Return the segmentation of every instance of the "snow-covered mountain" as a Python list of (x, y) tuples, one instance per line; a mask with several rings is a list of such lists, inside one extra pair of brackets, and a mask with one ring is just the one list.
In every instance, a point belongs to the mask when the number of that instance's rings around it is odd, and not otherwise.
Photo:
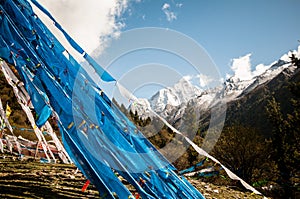
[(173, 87), (169, 87), (159, 90), (154, 96), (153, 95), (149, 101), (151, 105), (152, 109), (160, 113), (164, 111), (167, 105), (171, 106), (172, 107), (178, 106), (189, 101), (189, 100), (194, 98), (201, 94), (201, 90), (195, 86), (190, 83), (186, 78), (181, 78)]
[(227, 102), (233, 100), (242, 96), (248, 93), (254, 89), (258, 86), (267, 82), (271, 80), (279, 74), (285, 69), (290, 67), (292, 71), (296, 68), (290, 64), (290, 56), (295, 53), (296, 57), (300, 57), (300, 47), (299, 45), (298, 50), (291, 51), (286, 54), (285, 54), (278, 60), (267, 66), (260, 64), (256, 67), (256, 71), (250, 72), (253, 74), (249, 76), (249, 78), (241, 80), (240, 78), (235, 75), (233, 75), (226, 79), (224, 83), (225, 87), (224, 88), (224, 98), (225, 98)]
[(169, 87), (161, 89), (148, 100), (143, 98), (140, 98), (138, 102), (130, 106), (131, 111), (133, 112), (137, 111), (139, 115), (143, 118), (150, 116), (149, 108), (150, 108), (156, 112), (164, 116), (170, 115), (169, 111), (170, 111), (174, 108), (186, 103), (190, 100), (197, 97), (198, 96), (202, 93), (200, 89), (189, 82), (189, 80), (184, 77), (178, 81), (173, 87)]
[[(149, 99), (140, 99), (134, 106), (130, 106), (131, 111), (137, 111), (140, 116), (144, 118), (151, 116), (149, 110), (150, 108), (162, 116), (172, 120), (176, 120), (182, 116), (186, 107), (187, 103), (189, 103), (198, 109), (205, 110), (212, 106), (217, 100), (224, 100), (228, 102), (238, 99), (250, 92), (257, 87), (271, 80), (287, 68), (292, 72), (297, 68), (290, 63), (290, 57), (292, 53), (296, 55), (296, 57), (300, 57), (300, 45), (297, 50), (288, 53), (284, 55), (278, 60), (267, 66), (261, 64), (256, 67), (256, 71), (250, 72), (247, 78), (240, 78), (235, 74), (227, 78), (223, 85), (218, 87), (202, 90), (195, 86), (187, 79), (183, 78), (172, 87), (168, 87), (160, 90), (148, 100)], [(243, 64), (240, 61), (239, 64)]]

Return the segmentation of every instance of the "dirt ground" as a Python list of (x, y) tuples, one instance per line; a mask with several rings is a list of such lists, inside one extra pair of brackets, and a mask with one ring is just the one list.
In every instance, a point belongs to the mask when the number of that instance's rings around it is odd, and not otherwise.
[[(20, 161), (16, 157), (10, 156), (3, 158), (3, 154), (0, 158), (0, 198), (61, 198), (59, 199), (68, 198), (99, 198), (98, 192), (93, 185), (90, 184), (85, 192), (81, 191), (82, 187), (86, 181), (85, 177), (79, 172), (75, 173), (76, 169), (75, 165), (40, 163), (38, 160), (28, 159)], [(202, 182), (198, 180), (190, 179), (189, 180), (207, 199), (220, 198), (263, 198), (262, 196), (254, 195), (249, 192), (241, 192), (228, 187), (220, 186), (216, 186), (212, 184)]]

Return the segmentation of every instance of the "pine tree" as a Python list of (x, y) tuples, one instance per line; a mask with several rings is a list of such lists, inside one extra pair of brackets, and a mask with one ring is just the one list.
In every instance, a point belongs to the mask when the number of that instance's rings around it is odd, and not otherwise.
[(299, 176), (300, 154), (300, 113), (300, 82), (294, 83), (289, 86), (291, 93), (295, 96), (291, 101), (292, 106), (293, 104), (294, 109), (292, 113), (284, 115), (279, 104), (273, 96), (268, 102), (267, 111), (269, 118), (273, 125), (272, 144), (274, 150), (273, 151), (272, 155), (278, 166), (279, 174), (278, 183), (283, 187), (284, 191), (284, 197), (289, 198), (294, 198), (296, 190), (295, 184), (300, 183), (295, 181), (295, 176)]
[[(189, 103), (188, 103), (186, 107), (183, 115), (181, 119), (181, 126), (179, 130), (183, 133), (188, 137), (193, 140), (195, 137), (199, 128), (197, 120), (200, 119), (197, 117), (197, 113), (191, 102)], [(188, 155), (187, 156), (189, 164), (192, 165), (196, 163), (198, 161), (198, 157), (199, 155), (192, 147), (188, 147), (187, 152)]]
[[(253, 128), (249, 127), (245, 127), (241, 125), (234, 125), (229, 127), (225, 127), (218, 141), (213, 150), (213, 154), (220, 160), (220, 162), (226, 166), (232, 171), (247, 182), (252, 182), (263, 179), (257, 179), (262, 176), (263, 171), (266, 161), (268, 154), (268, 145), (262, 136)], [(259, 173), (259, 175), (256, 174)]]
[(200, 118), (197, 118), (197, 113), (195, 109), (192, 104), (193, 103), (188, 103), (186, 108), (185, 109), (184, 113), (181, 119), (180, 131), (185, 134), (191, 139), (195, 136), (198, 130), (199, 126), (197, 120)]
[(292, 54), (290, 58), (291, 59), (291, 63), (296, 66), (297, 66), (298, 69), (300, 66), (300, 59), (299, 58), (294, 55), (296, 54)]

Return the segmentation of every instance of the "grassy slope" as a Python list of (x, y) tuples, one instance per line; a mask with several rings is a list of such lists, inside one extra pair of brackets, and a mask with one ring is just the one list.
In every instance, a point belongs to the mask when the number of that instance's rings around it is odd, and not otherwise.
[[(86, 180), (84, 176), (79, 172), (75, 175), (76, 168), (74, 165), (56, 164), (50, 164), (40, 163), (32, 159), (21, 161), (17, 160), (13, 157), (9, 156), (4, 159), (0, 159), (0, 198), (99, 198), (97, 191), (93, 185), (89, 185), (88, 189), (84, 192), (80, 191)], [(213, 198), (253, 198), (263, 198), (257, 195), (252, 195), (251, 193), (239, 191), (229, 187), (223, 186), (216, 186), (212, 184), (193, 179), (189, 179), (192, 184), (199, 189), (202, 194), (208, 199)]]
[(79, 172), (75, 175), (76, 168), (74, 165), (58, 164), (45, 164), (34, 161), (23, 161), (13, 160), (12, 157), (8, 157), (0, 160), (0, 198), (94, 198), (98, 196), (98, 193), (94, 187), (95, 186), (89, 186), (87, 192), (82, 192), (81, 189), (86, 180), (83, 175)]

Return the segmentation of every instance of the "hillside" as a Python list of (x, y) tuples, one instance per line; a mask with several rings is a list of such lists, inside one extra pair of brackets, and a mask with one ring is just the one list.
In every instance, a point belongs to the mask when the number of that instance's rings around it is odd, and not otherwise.
[[(300, 71), (299, 66), (300, 48), (296, 51), (290, 52), (284, 55), (277, 61), (266, 67), (265, 71), (258, 75), (245, 80), (242, 80), (233, 76), (224, 81), (224, 90), (217, 88), (204, 91), (195, 98), (191, 98), (188, 102), (175, 106), (165, 104), (162, 112), (157, 111), (178, 129), (182, 132), (189, 132), (193, 131), (197, 132), (193, 141), (200, 146), (205, 138), (211, 117), (210, 111), (214, 104), (212, 99), (218, 100), (218, 97), (223, 97), (227, 104), (226, 117), (222, 133), (211, 154), (218, 159), (235, 173), (249, 183), (258, 185), (260, 191), (265, 192), (260, 188), (266, 185), (272, 188), (271, 192), (274, 197), (282, 198), (287, 197), (295, 197), (300, 192), (299, 183), (299, 172), (298, 165), (300, 164), (299, 149), (300, 130), (299, 126), (300, 120), (299, 116), (300, 108), (299, 104), (300, 100), (299, 89), (300, 91)], [(182, 169), (197, 164), (201, 159), (196, 151), (189, 147), (186, 151), (175, 163), (178, 169)], [(162, 127), (159, 133), (154, 136), (150, 137), (151, 142), (160, 149), (172, 141), (174, 135), (171, 130)], [(151, 122), (155, 123), (156, 119), (150, 115), (151, 121), (143, 122), (146, 114), (139, 118), (139, 110), (143, 112), (143, 109), (136, 109), (135, 115), (131, 106), (130, 108), (133, 121), (148, 133), (147, 124), (151, 130)], [(166, 102), (168, 102), (167, 95), (165, 92), (161, 97)], [(223, 184), (219, 179), (216, 184)], [(150, 98), (150, 107), (156, 108), (151, 103)], [(145, 98), (142, 103), (148, 104)], [(185, 127), (181, 125), (185, 122)], [(207, 180), (212, 182), (215, 180)], [(157, 97), (161, 95), (154, 95)]]
[[(289, 85), (300, 82), (300, 70), (293, 67), (287, 67), (273, 78), (260, 84), (253, 89), (246, 92), (246, 90), (240, 94), (240, 96), (233, 100), (228, 102), (227, 115), (225, 126), (229, 127), (236, 124), (241, 124), (247, 126), (253, 126), (259, 130), (259, 132), (267, 138), (272, 136), (272, 125), (269, 121), (265, 108), (269, 99), (273, 96), (276, 98), (281, 105), (284, 115), (293, 111), (293, 106), (289, 103), (291, 99), (296, 97), (291, 92)], [(2, 76), (1, 77), (1, 95), (4, 102), (9, 104), (13, 111), (11, 117), (9, 118), (15, 129), (15, 134), (35, 140), (35, 138), (31, 132), (20, 130), (17, 128), (30, 128), (24, 113), (16, 102), (16, 100), (11, 89)], [(220, 183), (220, 180), (217, 180), (217, 183), (211, 182), (209, 179), (201, 184), (202, 178), (196, 179), (189, 179), (194, 185), (200, 189), (202, 193), (206, 193), (207, 198), (212, 197), (220, 197), (220, 194), (224, 192), (227, 195), (239, 195), (233, 190), (229, 190), (229, 192), (223, 191), (228, 189), (224, 183)], [(185, 155), (184, 155), (174, 163), (179, 169), (183, 169), (199, 161), (199, 157), (195, 156), (192, 149), (189, 149)], [(160, 147), (162, 143), (161, 137), (157, 136), (154, 138), (150, 139), (154, 145)], [(202, 122), (209, 120), (209, 114), (204, 112)], [(165, 135), (169, 141), (173, 136), (165, 130)], [(196, 142), (201, 143), (201, 137), (197, 136)], [(200, 126), (202, 127), (206, 125), (203, 122)], [(51, 167), (51, 169), (55, 169), (55, 167)], [(221, 198), (225, 197), (223, 194)], [(233, 183), (228, 183), (232, 185)], [(209, 187), (214, 187), (213, 189)]]
[(250, 92), (235, 100), (231, 101), (227, 104), (226, 121), (226, 125), (230, 126), (235, 123), (240, 123), (249, 126), (253, 126), (259, 130), (263, 135), (267, 137), (271, 136), (272, 125), (269, 121), (265, 110), (266, 108), (267, 102), (271, 97), (275, 97), (275, 98), (281, 105), (284, 114), (290, 113), (293, 111), (293, 107), (289, 101), (294, 97), (289, 88), (292, 83), (296, 83), (300, 81), (300, 69), (293, 71), (289, 68), (288, 69), (283, 70), (280, 74), (271, 80), (261, 85), (260, 85)]
[[(4, 159), (0, 159), (0, 198), (99, 198), (98, 192), (94, 186), (90, 184), (85, 192), (80, 191), (86, 180), (81, 172), (75, 173), (76, 169), (75, 165), (57, 164), (50, 164), (40, 163), (31, 159), (20, 161), (11, 156), (8, 156)], [(263, 197), (251, 194), (250, 192), (242, 192), (235, 187), (223, 186), (219, 186), (193, 179), (189, 179), (190, 182), (201, 191), (207, 199), (217, 198), (218, 199), (244, 198), (255, 199), (259, 199)], [(132, 187), (128, 189), (133, 191)]]

